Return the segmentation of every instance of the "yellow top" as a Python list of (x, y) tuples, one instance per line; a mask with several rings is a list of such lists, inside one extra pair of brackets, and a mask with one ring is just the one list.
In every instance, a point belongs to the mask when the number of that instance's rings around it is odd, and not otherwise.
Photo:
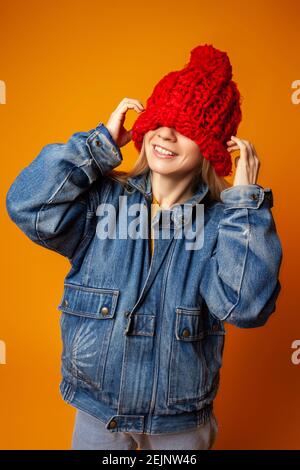
[[(156, 213), (159, 206), (159, 203), (153, 195), (152, 200), (152, 204), (158, 204), (158, 208), (157, 206), (152, 206), (151, 204), (151, 220), (152, 220)], [(154, 243), (153, 230), (151, 226), (151, 256), (153, 255), (154, 247)]]

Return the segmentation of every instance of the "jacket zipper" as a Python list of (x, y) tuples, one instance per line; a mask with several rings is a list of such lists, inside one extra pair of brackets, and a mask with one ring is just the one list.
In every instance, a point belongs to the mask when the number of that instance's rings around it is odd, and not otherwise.
[(166, 262), (166, 266), (164, 274), (162, 281), (162, 286), (160, 300), (159, 304), (160, 306), (159, 311), (159, 315), (158, 319), (156, 323), (156, 331), (160, 332), (159, 336), (157, 336), (157, 343), (154, 361), (155, 365), (152, 391), (151, 400), (150, 404), (149, 415), (152, 415), (155, 407), (156, 399), (157, 386), (159, 370), (159, 361), (161, 345), (161, 329), (160, 331), (162, 320), (162, 314), (164, 306), (165, 301), (166, 279), (175, 246), (175, 243), (173, 243), (173, 247), (171, 247), (171, 250), (168, 255)]

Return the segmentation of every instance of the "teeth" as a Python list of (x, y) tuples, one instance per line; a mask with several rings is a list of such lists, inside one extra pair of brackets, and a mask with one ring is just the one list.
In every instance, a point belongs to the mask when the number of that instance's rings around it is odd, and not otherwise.
[(159, 146), (155, 145), (154, 147), (156, 151), (157, 150), (160, 153), (167, 155), (175, 155), (174, 153), (166, 150)]

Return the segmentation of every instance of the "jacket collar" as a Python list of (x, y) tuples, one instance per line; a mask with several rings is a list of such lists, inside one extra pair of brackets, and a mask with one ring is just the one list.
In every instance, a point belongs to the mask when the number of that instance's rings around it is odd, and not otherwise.
[[(150, 172), (149, 168), (145, 173), (131, 177), (127, 177), (127, 184), (132, 187), (133, 187), (143, 193), (146, 198), (152, 200), (152, 190)], [(188, 204), (192, 206), (201, 201), (206, 195), (209, 191), (208, 185), (200, 178), (199, 179), (197, 186), (193, 196), (183, 204)], [(181, 204), (175, 203), (170, 207), (172, 208)]]
[[(163, 210), (170, 213), (171, 219), (174, 223), (175, 228), (179, 228), (189, 223), (192, 216), (193, 206), (200, 203), (200, 202), (209, 192), (208, 186), (200, 177), (197, 186), (193, 196), (183, 203), (175, 203), (169, 209)], [(127, 188), (132, 187), (140, 191), (150, 202), (152, 199), (152, 190), (150, 172), (149, 168), (145, 173), (132, 177), (127, 177)], [(159, 223), (160, 215), (160, 209), (151, 221), (151, 225), (154, 226)], [(165, 226), (166, 228), (170, 227), (168, 221)], [(161, 222), (163, 227), (164, 222)]]

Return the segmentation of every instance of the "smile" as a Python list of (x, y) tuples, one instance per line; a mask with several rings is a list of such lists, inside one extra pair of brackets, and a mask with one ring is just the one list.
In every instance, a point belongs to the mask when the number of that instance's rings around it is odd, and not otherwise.
[(177, 156), (178, 155), (174, 153), (163, 148), (158, 145), (153, 145), (153, 150), (155, 155), (161, 158), (173, 158)]

